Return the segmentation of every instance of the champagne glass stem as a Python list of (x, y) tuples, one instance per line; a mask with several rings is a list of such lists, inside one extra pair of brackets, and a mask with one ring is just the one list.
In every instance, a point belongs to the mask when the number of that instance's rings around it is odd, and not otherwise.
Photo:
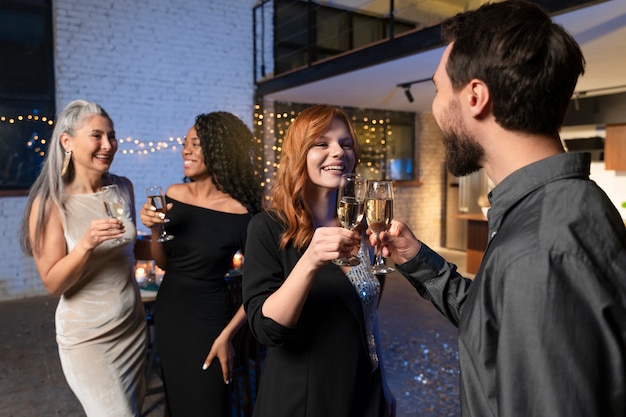
[(377, 234), (376, 239), (377, 239), (376, 248), (376, 255), (375, 264), (376, 266), (380, 266), (383, 262), (382, 259), (382, 246)]
[(372, 273), (379, 275), (383, 275), (395, 271), (394, 268), (386, 265), (385, 260), (382, 254), (382, 250), (383, 246), (378, 233), (374, 234), (376, 239), (375, 252), (375, 257), (374, 262), (372, 266)]
[(158, 241), (160, 242), (164, 242), (165, 241), (169, 239), (166, 239), (166, 233), (165, 228), (163, 224), (161, 224), (160, 227), (160, 237)]

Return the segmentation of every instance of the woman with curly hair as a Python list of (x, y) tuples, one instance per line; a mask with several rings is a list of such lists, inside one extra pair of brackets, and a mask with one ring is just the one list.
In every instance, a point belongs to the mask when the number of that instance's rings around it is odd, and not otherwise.
[(171, 185), (166, 191), (168, 229), (176, 238), (162, 243), (157, 242), (160, 226), (166, 221), (165, 216), (148, 203), (144, 204), (140, 212), (141, 222), (152, 230), (151, 250), (157, 265), (166, 271), (156, 299), (155, 308), (156, 341), (161, 361), (168, 409), (171, 417), (216, 416), (230, 416), (227, 385), (230, 381), (234, 352), (231, 339), (246, 320), (243, 308), (232, 314), (224, 278), (229, 269), (235, 252), (245, 248), (247, 227), (252, 216), (261, 209), (261, 183), (254, 168), (256, 146), (252, 133), (238, 117), (226, 112), (199, 114), (185, 137), (182, 154), (185, 183)]
[[(377, 334), (377, 309), (381, 288), (379, 281), (371, 272), (370, 251), (367, 244), (361, 245), (362, 235), (340, 227), (336, 214), (336, 200), (342, 174), (354, 172), (358, 157), (357, 139), (346, 114), (341, 110), (325, 105), (318, 105), (306, 109), (298, 115), (288, 130), (283, 144), (281, 161), (268, 210), (255, 216), (250, 224), (246, 253), (246, 270), (243, 282), (243, 297), (252, 332), (259, 341), (268, 347), (254, 410), (255, 417), (381, 417), (393, 415), (393, 398), (386, 389)], [(330, 261), (356, 252), (362, 263), (353, 267), (341, 267)]]

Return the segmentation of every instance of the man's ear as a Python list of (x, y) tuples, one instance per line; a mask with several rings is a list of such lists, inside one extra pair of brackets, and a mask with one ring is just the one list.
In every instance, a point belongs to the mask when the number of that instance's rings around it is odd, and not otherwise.
[(478, 79), (473, 79), (468, 83), (467, 90), (467, 103), (470, 110), (470, 114), (475, 118), (482, 118), (491, 113), (491, 100), (489, 88), (487, 86), (484, 82)]

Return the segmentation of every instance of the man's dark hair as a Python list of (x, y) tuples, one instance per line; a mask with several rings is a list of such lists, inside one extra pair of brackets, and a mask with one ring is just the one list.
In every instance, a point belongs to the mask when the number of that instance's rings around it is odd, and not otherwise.
[(540, 133), (556, 136), (562, 124), (579, 76), (584, 73), (585, 60), (577, 43), (562, 27), (554, 23), (544, 10), (534, 4), (525, 1), (513, 0), (500, 3), (486, 4), (475, 10), (459, 14), (444, 21), (441, 26), (442, 37), (447, 43), (454, 42), (446, 69), (455, 90), (460, 89), (473, 79), (479, 79), (487, 84), (492, 98), (493, 112), (497, 123), (504, 128), (531, 133)]

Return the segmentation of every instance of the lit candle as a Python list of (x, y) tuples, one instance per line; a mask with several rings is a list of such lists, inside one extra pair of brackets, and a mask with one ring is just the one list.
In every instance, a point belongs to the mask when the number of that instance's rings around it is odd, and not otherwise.
[(135, 277), (138, 283), (144, 283), (146, 280), (147, 282), (147, 273), (145, 268), (143, 267), (137, 267), (135, 270)]
[(240, 270), (242, 267), (244, 258), (240, 251), (237, 251), (234, 255), (232, 261), (232, 269), (235, 270)]

